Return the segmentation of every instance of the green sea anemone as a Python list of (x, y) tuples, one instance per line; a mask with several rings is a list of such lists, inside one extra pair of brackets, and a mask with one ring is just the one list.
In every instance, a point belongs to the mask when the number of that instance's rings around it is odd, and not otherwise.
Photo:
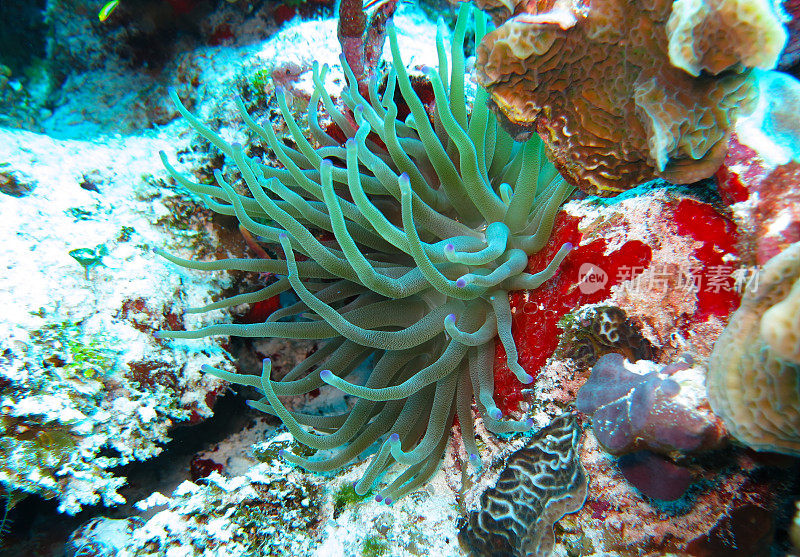
[[(314, 68), (315, 89), (307, 113), (314, 146), (289, 112), (284, 92), (276, 93), (279, 106), (296, 148), (279, 141), (271, 126), (259, 126), (238, 103), (245, 123), (265, 141), (283, 168), (269, 167), (246, 155), (241, 145), (230, 145), (188, 112), (172, 92), (180, 111), (197, 130), (234, 162), (249, 193), (241, 195), (216, 171), (214, 185), (193, 183), (177, 172), (161, 154), (169, 174), (218, 213), (236, 216), (243, 226), (283, 258), (192, 261), (159, 252), (177, 265), (202, 270), (239, 270), (274, 273), (282, 278), (257, 292), (240, 295), (190, 311), (196, 312), (260, 301), (291, 289), (299, 300), (258, 324), (217, 324), (194, 331), (162, 331), (161, 337), (191, 339), (212, 335), (320, 340), (321, 348), (279, 380), (270, 379), (271, 363), (266, 359), (261, 377), (204, 368), (207, 372), (234, 383), (256, 387), (264, 397), (251, 405), (279, 418), (299, 442), (319, 451), (309, 459), (284, 451), (284, 458), (314, 472), (340, 469), (378, 443), (380, 447), (355, 488), (360, 495), (370, 490), (381, 474), (397, 462), (406, 468), (375, 496), (389, 503), (423, 483), (437, 470), (457, 414), (466, 452), (479, 465), (472, 410), (473, 399), (488, 430), (501, 433), (528, 431), (533, 421), (504, 419), (493, 398), (493, 367), (496, 338), (503, 344), (510, 369), (523, 384), (534, 380), (519, 364), (512, 332), (508, 291), (535, 288), (554, 274), (571, 247), (565, 244), (544, 271), (527, 274), (528, 256), (545, 247), (558, 209), (572, 190), (547, 160), (539, 139), (517, 144), (499, 126), (487, 106), (487, 94), (479, 88), (470, 114), (465, 94), (464, 43), (471, 7), (462, 3), (452, 42), (449, 70), (441, 21), (437, 35), (439, 69), (425, 71), (435, 94), (435, 113), (430, 117), (401, 60), (394, 28), (388, 29), (393, 59), (383, 86), (374, 78), (364, 99), (347, 64), (341, 60), (349, 83), (340, 97), (347, 109), (340, 113), (323, 85), (327, 68)], [(328, 384), (357, 399), (349, 411), (334, 416), (288, 411), (279, 397), (302, 395)], [(348, 139), (344, 145), (320, 128), (317, 112), (319, 102)], [(484, 15), (476, 14), (474, 25), (478, 43), (487, 29)], [(396, 88), (411, 113), (399, 121)], [(365, 381), (357, 370), (364, 362), (370, 369)]]

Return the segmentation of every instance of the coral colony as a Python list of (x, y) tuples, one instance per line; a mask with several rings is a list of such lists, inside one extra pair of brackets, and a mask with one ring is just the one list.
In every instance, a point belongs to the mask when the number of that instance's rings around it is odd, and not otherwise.
[[(538, 139), (519, 144), (500, 128), (486, 105), (486, 93), (479, 89), (471, 114), (465, 102), (463, 45), (471, 8), (461, 5), (448, 65), (441, 26), (437, 37), (439, 68), (425, 72), (434, 90), (436, 111), (433, 124), (402, 63), (394, 29), (388, 30), (393, 60), (383, 93), (375, 76), (369, 82), (367, 99), (360, 94), (356, 78), (342, 57), (349, 87), (341, 94), (347, 110), (338, 111), (322, 85), (327, 68), (316, 68), (308, 121), (318, 148), (313, 148), (290, 112), (283, 92), (278, 91), (278, 101), (296, 148), (279, 141), (271, 127), (257, 125), (240, 104), (243, 119), (268, 145), (285, 168), (270, 168), (249, 157), (241, 145), (229, 145), (174, 99), (193, 126), (235, 163), (250, 195), (239, 194), (217, 171), (215, 185), (192, 183), (165, 161), (169, 173), (216, 212), (237, 216), (242, 226), (282, 256), (275, 259), (233, 259), (210, 262), (187, 261), (162, 252), (165, 257), (182, 266), (203, 270), (234, 269), (276, 273), (281, 279), (257, 292), (236, 296), (194, 311), (201, 311), (260, 301), (291, 289), (300, 300), (254, 325), (221, 324), (190, 332), (162, 331), (164, 338), (198, 338), (210, 334), (323, 340), (320, 349), (278, 381), (270, 378), (271, 362), (265, 359), (261, 377), (205, 369), (226, 380), (260, 389), (264, 397), (252, 406), (279, 417), (299, 442), (315, 449), (335, 449), (336, 453), (321, 460), (283, 452), (285, 458), (313, 471), (338, 470), (379, 440), (380, 449), (355, 487), (358, 494), (371, 490), (379, 475), (396, 462), (405, 469), (376, 495), (388, 503), (419, 486), (437, 470), (456, 415), (470, 460), (480, 466), (471, 410), (473, 397), (486, 427), (497, 433), (528, 431), (533, 421), (506, 419), (493, 398), (495, 342), (500, 340), (517, 381), (529, 385), (534, 378), (517, 363), (517, 346), (511, 334), (510, 290), (535, 289), (554, 274), (572, 246), (564, 243), (543, 271), (527, 273), (528, 257), (546, 246), (557, 209), (573, 189), (555, 171)], [(278, 397), (311, 392), (327, 383), (358, 400), (347, 413), (321, 416), (288, 410)], [(316, 111), (319, 100), (347, 139), (344, 146), (321, 128)], [(404, 122), (397, 119), (396, 88), (411, 112)], [(371, 369), (363, 385), (357, 380), (359, 364), (368, 361)], [(475, 16), (475, 32), (480, 40), (487, 25), (480, 12)], [(307, 432), (307, 426), (326, 433)]]
[[(753, 449), (800, 455), (800, 245), (784, 228), (767, 246), (757, 245), (759, 263), (766, 261), (759, 290), (744, 294), (719, 287), (731, 276), (724, 269), (743, 249), (735, 221), (709, 204), (674, 192), (648, 193), (651, 205), (644, 206), (664, 228), (638, 237), (624, 203), (636, 204), (636, 194), (621, 196), (616, 215), (584, 219), (586, 209), (560, 210), (576, 187), (588, 195), (613, 196), (655, 178), (686, 184), (717, 175), (719, 196), (727, 203), (744, 202), (749, 196), (728, 161), (742, 153), (729, 149), (736, 118), (754, 111), (762, 129), (789, 145), (798, 137), (785, 106), (765, 107), (756, 94), (780, 82), (781, 95), (796, 94), (796, 82), (770, 74), (787, 39), (786, 31), (767, 0), (698, 3), (660, 0), (648, 4), (621, 2), (485, 2), (476, 3), (494, 18), (493, 30), (484, 15), (461, 3), (448, 57), (441, 21), (437, 33), (438, 68), (423, 67), (424, 78), (409, 76), (391, 20), (397, 2), (376, 2), (370, 19), (359, 2), (343, 1), (338, 29), (346, 84), (338, 104), (324, 86), (329, 67), (313, 65), (314, 88), (306, 114), (311, 140), (290, 110), (286, 92), (278, 87), (275, 96), (289, 136), (280, 140), (271, 124), (259, 125), (240, 101), (241, 118), (281, 164), (276, 168), (257, 159), (261, 149), (228, 142), (187, 110), (173, 90), (170, 94), (184, 118), (232, 163), (240, 183), (215, 170), (213, 184), (197, 183), (180, 174), (161, 153), (168, 173), (215, 212), (235, 217), (261, 257), (198, 261), (158, 252), (177, 265), (198, 270), (236, 270), (274, 274), (276, 279), (256, 292), (241, 294), (189, 311), (196, 313), (288, 297), (292, 302), (251, 324), (215, 324), (192, 331), (160, 331), (160, 338), (191, 339), (219, 335), (316, 340), (320, 348), (277, 380), (266, 358), (260, 376), (203, 367), (207, 373), (262, 393), (251, 406), (279, 418), (297, 441), (318, 453), (309, 456), (282, 449), (281, 457), (311, 472), (333, 472), (370, 453), (369, 463), (353, 487), (353, 498), (377, 491), (375, 499), (389, 504), (424, 484), (439, 468), (455, 422), (473, 471), (483, 465), (472, 404), (486, 430), (501, 434), (528, 433), (524, 446), (508, 458), (493, 488), (486, 489), (461, 530), (461, 540), (477, 554), (549, 555), (555, 545), (553, 524), (595, 497), (593, 520), (612, 507), (599, 480), (588, 479), (584, 465), (597, 472), (606, 458), (638, 495), (661, 502), (683, 499), (699, 477), (690, 459), (724, 448), (725, 433)], [(614, 295), (632, 310), (651, 301), (623, 291), (623, 283), (659, 266), (674, 270), (675, 253), (699, 263), (718, 288), (695, 288), (691, 311), (674, 309), (671, 334), (684, 343), (698, 330), (721, 333), (708, 363), (707, 399), (716, 417), (684, 386), (697, 384), (695, 359), (667, 352), (663, 322), (639, 310), (637, 319), (650, 327), (646, 336), (620, 307), (593, 305)], [(535, 433), (519, 402), (559, 346), (561, 355), (591, 374), (562, 379), (562, 412), (549, 411), (551, 423)], [(339, 413), (291, 411), (280, 398), (305, 395), (321, 388), (345, 401)], [(471, 103), (465, 84), (465, 39), (474, 30), (477, 51), (475, 74), (479, 85)], [(775, 221), (796, 209), (790, 192), (766, 209), (762, 195), (748, 209)], [(377, 68), (384, 36), (388, 35), (392, 58), (385, 73)], [(682, 540), (702, 555), (710, 534)], [(667, 287), (660, 303), (678, 306), (686, 299), (667, 299)], [(582, 421), (593, 433), (582, 446)], [(730, 473), (724, 489), (736, 489), (736, 478)]]
[(538, 2), (477, 0), (476, 5), (491, 12), (498, 28), (487, 35), (478, 48), (478, 82), (489, 90), (491, 99), (518, 132), (539, 131), (548, 144), (548, 150), (566, 179), (587, 192), (611, 196), (658, 176), (676, 183), (690, 183), (711, 175), (720, 165), (726, 152), (729, 133), (737, 112), (746, 111), (754, 95), (751, 67), (773, 68), (786, 40), (786, 33), (768, 0), (737, 0), (729, 2), (703, 2), (659, 0), (650, 3), (617, 1), (581, 3), (565, 1)]
[(759, 289), (745, 296), (740, 307), (731, 317), (728, 325), (717, 341), (709, 362), (708, 377), (709, 401), (713, 410), (722, 418), (731, 434), (749, 446), (761, 450), (800, 455), (800, 241), (788, 247), (762, 269)]

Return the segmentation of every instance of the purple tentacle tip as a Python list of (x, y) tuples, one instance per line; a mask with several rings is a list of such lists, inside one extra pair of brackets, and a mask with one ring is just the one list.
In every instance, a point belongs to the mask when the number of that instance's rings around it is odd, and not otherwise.
[(455, 314), (454, 314), (450, 313), (452, 314), (447, 315), (445, 319), (446, 322), (450, 322), (454, 324), (456, 322), (456, 318)]
[(520, 381), (524, 384), (529, 384), (533, 382), (534, 381), (534, 377), (529, 374), (525, 374)]
[(279, 457), (282, 457), (286, 454), (286, 450), (284, 449), (280, 449), (277, 454), (278, 454)]
[(455, 251), (455, 248), (453, 244), (451, 243), (447, 243), (444, 248), (445, 252), (452, 253)]
[(392, 433), (389, 438), (389, 442), (393, 444), (395, 443), (399, 443), (399, 434), (395, 433)]
[(280, 232), (278, 238), (279, 236), (279, 240), (285, 239), (289, 237), (288, 236), (287, 233), (283, 232)]
[(333, 375), (332, 371), (328, 369), (323, 369), (325, 370), (320, 371), (320, 378), (324, 381), (331, 379)]
[(399, 177), (400, 180), (409, 181), (409, 175), (405, 172), (403, 172)]
[(531, 428), (533, 427), (534, 423), (533, 419), (529, 418), (525, 420), (525, 423), (526, 427)]
[(390, 497), (387, 497), (384, 501), (386, 505), (391, 505), (393, 501)]
[(568, 242), (563, 244), (562, 248), (568, 250), (572, 250), (574, 247), (572, 243)]
[(383, 500), (383, 496), (379, 494), (378, 493), (375, 497), (375, 501), (380, 502)]
[(489, 417), (495, 420), (498, 420), (502, 418), (502, 413), (499, 409), (495, 407), (488, 410), (488, 413)]
[(354, 138), (350, 138), (346, 140), (345, 146), (348, 148), (357, 146), (356, 140)]
[(456, 282), (456, 286), (459, 288), (465, 288), (466, 286), (466, 280), (463, 278), (459, 278)]

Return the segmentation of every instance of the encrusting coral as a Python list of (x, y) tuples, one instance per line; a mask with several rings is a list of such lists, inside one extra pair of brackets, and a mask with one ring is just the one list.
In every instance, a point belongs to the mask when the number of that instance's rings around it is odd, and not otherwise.
[(622, 309), (615, 306), (599, 306), (589, 305), (581, 308), (571, 314), (571, 318), (564, 322), (564, 334), (560, 341), (565, 346), (564, 355), (582, 366), (589, 367), (594, 365), (601, 356), (612, 352), (621, 354), (631, 361), (654, 359), (655, 348), (643, 335)]
[(749, 111), (756, 92), (749, 67), (773, 68), (787, 37), (770, 0), (656, 0), (652, 2), (552, 0), (510, 1), (476, 0), (477, 5), (491, 13), (499, 27), (484, 38), (477, 49), (478, 82), (490, 91), (492, 101), (507, 120), (508, 126), (521, 134), (540, 133), (555, 164), (569, 182), (592, 194), (612, 195), (658, 176), (676, 183), (690, 183), (710, 176), (720, 165), (725, 155), (732, 121), (738, 113)]
[(730, 321), (716, 343), (709, 362), (707, 382), (710, 404), (714, 412), (720, 416), (731, 434), (741, 442), (757, 450), (770, 451), (800, 456), (800, 320), (800, 242), (791, 245), (772, 259), (760, 270), (758, 287), (746, 294), (739, 309), (731, 316)]
[[(367, 99), (359, 93), (356, 78), (343, 60), (348, 86), (340, 96), (347, 110), (339, 112), (323, 86), (326, 68), (314, 68), (315, 89), (308, 110), (309, 127), (318, 148), (312, 146), (289, 111), (283, 91), (276, 96), (296, 149), (278, 141), (271, 125), (259, 126), (239, 104), (245, 123), (266, 142), (284, 168), (269, 167), (248, 156), (240, 145), (230, 145), (174, 101), (193, 127), (235, 163), (248, 194), (238, 194), (219, 171), (215, 173), (216, 185), (197, 184), (185, 178), (164, 160), (170, 175), (219, 213), (236, 216), (243, 227), (284, 258), (192, 261), (159, 252), (181, 266), (204, 270), (234, 269), (274, 273), (282, 278), (254, 293), (239, 295), (192, 311), (199, 312), (262, 300), (292, 289), (300, 301), (273, 313), (263, 324), (217, 324), (197, 331), (162, 331), (162, 337), (192, 339), (214, 334), (323, 340), (321, 348), (278, 381), (270, 379), (271, 363), (265, 360), (261, 377), (204, 369), (224, 379), (259, 389), (265, 397), (251, 405), (279, 417), (299, 442), (327, 453), (321, 458), (305, 458), (285, 451), (284, 458), (313, 471), (330, 471), (346, 465), (378, 441), (381, 446), (355, 488), (360, 495), (370, 490), (380, 474), (397, 461), (406, 468), (375, 497), (389, 503), (421, 484), (437, 470), (456, 414), (469, 458), (479, 464), (471, 406), (474, 397), (487, 429), (496, 432), (526, 431), (533, 421), (504, 419), (493, 398), (495, 340), (499, 337), (513, 372), (523, 384), (534, 380), (519, 364), (512, 332), (508, 291), (535, 288), (554, 274), (571, 247), (566, 243), (543, 272), (527, 274), (528, 256), (546, 245), (557, 209), (572, 190), (545, 157), (542, 142), (515, 143), (486, 108), (486, 93), (479, 89), (470, 115), (465, 97), (463, 44), (471, 9), (465, 4), (458, 13), (449, 70), (441, 24), (437, 38), (439, 69), (425, 72), (436, 94), (433, 124), (402, 63), (394, 28), (388, 28), (393, 61), (382, 94), (376, 77), (370, 80)], [(288, 411), (279, 397), (305, 394), (328, 384), (358, 399), (348, 411), (333, 416)], [(347, 138), (344, 146), (321, 129), (317, 113), (319, 101)], [(396, 87), (411, 112), (404, 122), (397, 119)], [(486, 20), (478, 13), (474, 29), (479, 39), (485, 33)], [(360, 367), (366, 361), (370, 369), (364, 381)]]

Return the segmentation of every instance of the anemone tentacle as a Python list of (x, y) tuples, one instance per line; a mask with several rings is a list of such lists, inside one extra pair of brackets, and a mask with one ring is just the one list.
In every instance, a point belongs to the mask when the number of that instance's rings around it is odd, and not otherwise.
[[(278, 381), (271, 376), (271, 362), (264, 361), (260, 376), (203, 369), (228, 381), (256, 388), (264, 396), (250, 405), (279, 417), (299, 442), (326, 453), (324, 459), (282, 453), (287, 460), (313, 471), (330, 471), (346, 465), (374, 446), (378, 449), (355, 488), (360, 495), (373, 488), (395, 462), (405, 469), (383, 486), (376, 498), (390, 502), (416, 488), (436, 471), (457, 415), (468, 460), (480, 466), (472, 403), (488, 429), (497, 433), (523, 432), (531, 427), (532, 420), (504, 418), (494, 399), (493, 357), (497, 340), (505, 349), (509, 367), (521, 382), (530, 383), (535, 377), (518, 363), (516, 342), (511, 332), (510, 289), (536, 288), (555, 274), (572, 247), (566, 243), (543, 272), (527, 273), (528, 257), (545, 247), (557, 210), (572, 191), (547, 159), (538, 137), (518, 145), (504, 132), (485, 105), (487, 94), (479, 88), (471, 111), (464, 87), (464, 39), (473, 9), (461, 4), (448, 62), (442, 23), (437, 34), (438, 70), (425, 70), (434, 91), (434, 107), (427, 107), (416, 92), (401, 58), (395, 29), (387, 26), (392, 59), (383, 88), (375, 76), (363, 97), (351, 69), (342, 61), (348, 86), (340, 95), (344, 108), (338, 109), (323, 84), (330, 68), (313, 65), (314, 90), (308, 110), (310, 140), (292, 115), (283, 89), (276, 95), (293, 147), (280, 140), (271, 125), (260, 126), (238, 102), (245, 124), (264, 141), (283, 168), (268, 166), (248, 155), (244, 147), (229, 144), (187, 110), (172, 90), (171, 96), (194, 129), (221, 150), (240, 175), (244, 188), (238, 190), (217, 171), (214, 184), (199, 184), (181, 175), (163, 156), (165, 167), (181, 186), (201, 196), (212, 210), (231, 215), (281, 259), (193, 261), (158, 252), (176, 265), (201, 270), (236, 269), (276, 274), (277, 282), (255, 291), (189, 310), (194, 313), (259, 301), (291, 289), (299, 301), (275, 312), (261, 324), (217, 324), (194, 331), (160, 331), (161, 338), (197, 338), (209, 335), (270, 336), (321, 341), (317, 351)], [(280, 397), (302, 395), (319, 388), (338, 390), (357, 399), (344, 413), (327, 415), (290, 411)], [(347, 139), (343, 144), (320, 126), (319, 104)], [(411, 112), (404, 122), (397, 119), (396, 90)], [(478, 41), (488, 28), (485, 15), (474, 13)], [(368, 363), (372, 366), (365, 380), (359, 368)]]

